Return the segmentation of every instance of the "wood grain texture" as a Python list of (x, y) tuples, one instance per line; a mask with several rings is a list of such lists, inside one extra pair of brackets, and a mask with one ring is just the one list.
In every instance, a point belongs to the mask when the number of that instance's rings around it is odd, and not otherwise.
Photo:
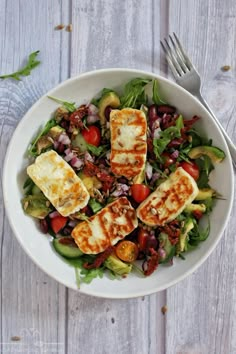
[[(68, 47), (64, 42), (65, 52), (61, 51), (62, 42), (60, 33), (54, 31), (54, 26), (61, 22), (62, 9), (59, 1), (48, 2), (44, 7), (41, 2), (29, 2), (26, 7), (24, 1), (1, 1), (1, 18), (0, 31), (3, 36), (1, 42), (1, 62), (0, 73), (7, 73), (16, 70), (26, 62), (27, 55), (36, 49), (41, 51), (39, 57), (42, 63), (31, 75), (20, 82), (5, 80), (0, 80), (0, 113), (1, 135), (1, 171), (7, 146), (16, 125), (33, 103), (50, 88), (54, 86), (62, 79), (66, 78), (68, 71)], [(25, 353), (41, 353), (44, 349), (48, 352), (64, 352), (65, 342), (65, 288), (50, 278), (34, 265), (18, 244), (10, 228), (4, 211), (1, 191), (1, 284), (1, 352), (14, 353), (18, 352)], [(17, 342), (11, 342), (11, 336), (20, 336), (21, 340)], [(68, 14), (69, 10), (65, 5), (63, 15)], [(67, 32), (65, 38), (69, 39)]]
[[(1, 173), (7, 145), (17, 124), (32, 104), (43, 94), (66, 78), (90, 70), (108, 67), (125, 67), (143, 69), (169, 76), (167, 66), (160, 49), (159, 40), (173, 30), (177, 33), (200, 72), (203, 79), (203, 93), (235, 143), (236, 53), (236, 40), (234, 34), (236, 30), (236, 0), (145, 0), (123, 0), (119, 1), (107, 0), (31, 0), (26, 3), (22, 0), (0, 0), (0, 73), (12, 72), (21, 66), (29, 53), (39, 49), (42, 64), (20, 83), (9, 80), (0, 81), (0, 165)], [(1, 353), (34, 353), (103, 354), (115, 352), (125, 354), (236, 354), (236, 278), (234, 270), (236, 265), (235, 221), (231, 218), (221, 242), (203, 266), (190, 277), (166, 291), (141, 298), (126, 300), (107, 300), (89, 297), (61, 286), (38, 269), (20, 247), (11, 230), (5, 214), (1, 189), (0, 194), (0, 244), (1, 250), (0, 313)], [(56, 24), (73, 24), (73, 32), (55, 31)], [(229, 72), (222, 72), (221, 68), (225, 64), (233, 66)], [(20, 342), (11, 342), (11, 336), (21, 336)], [(166, 304), (168, 309), (164, 317), (160, 308)]]
[[(235, 237), (235, 221), (232, 216), (223, 236), (219, 244), (207, 261), (193, 275), (167, 291), (167, 303), (169, 308), (166, 325), (166, 353), (171, 354), (176, 352), (197, 353), (205, 354), (210, 353), (223, 353), (232, 354), (236, 352), (235, 341), (236, 283), (235, 268), (236, 264), (235, 257), (236, 242)], [(169, 18), (170, 32), (175, 31), (179, 36), (191, 58), (201, 72), (204, 88), (203, 92), (206, 98), (234, 141), (235, 143), (235, 99), (236, 85), (235, 66), (236, 48), (234, 38), (231, 34), (235, 30), (236, 20), (235, 22), (236, 10), (235, 2), (229, 1), (221, 2), (217, 0), (211, 1), (183, 1), (171, 0)], [(233, 68), (228, 72), (221, 72), (221, 66), (228, 64)], [(193, 27), (195, 30), (185, 30)], [(232, 215), (236, 212), (234, 207)]]

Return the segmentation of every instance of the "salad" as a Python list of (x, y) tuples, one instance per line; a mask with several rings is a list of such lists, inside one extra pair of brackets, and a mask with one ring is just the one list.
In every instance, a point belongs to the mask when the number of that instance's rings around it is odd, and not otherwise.
[[(135, 78), (126, 84), (121, 95), (109, 88), (104, 88), (99, 95), (86, 104), (79, 105), (53, 97), (48, 97), (60, 104), (53, 116), (30, 144), (28, 151), (30, 162), (27, 172), (28, 176), (24, 184), (24, 195), (22, 199), (22, 206), (25, 213), (37, 219), (41, 232), (52, 235), (52, 246), (62, 259), (75, 268), (77, 284), (90, 282), (97, 277), (102, 277), (106, 272), (112, 279), (125, 277), (132, 271), (145, 277), (151, 275), (162, 264), (172, 265), (175, 256), (184, 260), (186, 252), (195, 248), (209, 236), (210, 224), (203, 230), (199, 223), (203, 216), (208, 217), (214, 205), (214, 201), (221, 196), (209, 185), (209, 176), (215, 165), (225, 159), (225, 153), (217, 147), (212, 145), (212, 140), (201, 135), (193, 126), (201, 119), (195, 114), (191, 119), (187, 119), (171, 105), (160, 97), (158, 81), (144, 78)], [(146, 88), (152, 86), (152, 99), (147, 97)]]

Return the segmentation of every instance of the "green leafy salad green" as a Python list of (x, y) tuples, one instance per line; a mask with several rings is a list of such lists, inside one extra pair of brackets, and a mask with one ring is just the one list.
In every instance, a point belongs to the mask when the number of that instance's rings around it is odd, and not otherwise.
[[(43, 233), (52, 235), (52, 247), (66, 263), (75, 268), (77, 284), (89, 283), (95, 278), (102, 278), (105, 272), (111, 279), (124, 278), (132, 271), (138, 276), (150, 276), (162, 264), (172, 265), (175, 257), (185, 259), (187, 252), (198, 247), (208, 237), (210, 230), (209, 216), (214, 206), (216, 199), (220, 199), (219, 191), (214, 190), (210, 184), (210, 174), (225, 157), (225, 153), (195, 128), (201, 121), (196, 112), (190, 117), (185, 117), (161, 96), (158, 80), (147, 78), (136, 78), (126, 83), (121, 94), (116, 93), (113, 88), (104, 88), (98, 96), (92, 98), (90, 103), (81, 105), (53, 97), (48, 97), (61, 105), (53, 116), (30, 143), (28, 151), (32, 164), (32, 157), (37, 163), (39, 155), (42, 161), (52, 150), (59, 161), (64, 161), (72, 176), (79, 180), (89, 198), (85, 206), (69, 214), (62, 211), (45, 191), (44, 186), (30, 174), (24, 184), (24, 195), (21, 202), (25, 213), (37, 219)], [(184, 190), (182, 182), (176, 182), (178, 174), (183, 175), (188, 186)], [(37, 64), (31, 56), (29, 68), (33, 68)], [(64, 195), (66, 203), (70, 202), (71, 195)], [(58, 167), (54, 170), (63, 175), (63, 169)], [(162, 204), (158, 208), (157, 195)], [(146, 94), (152, 90), (152, 98)], [(186, 192), (186, 200), (180, 196)], [(177, 193), (177, 188), (182, 188), (181, 193)], [(173, 205), (179, 206), (175, 211)]]

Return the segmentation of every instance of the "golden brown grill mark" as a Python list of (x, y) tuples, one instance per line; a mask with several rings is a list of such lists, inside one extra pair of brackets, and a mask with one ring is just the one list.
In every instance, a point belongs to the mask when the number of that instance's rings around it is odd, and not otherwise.
[[(89, 218), (88, 222), (82, 222), (75, 227), (72, 232), (72, 236), (80, 249), (85, 253), (96, 254), (102, 252), (111, 245), (113, 245), (130, 233), (137, 225), (137, 219), (135, 211), (130, 204), (126, 197), (122, 197), (108, 205), (95, 215)], [(126, 213), (122, 212), (125, 207)]]
[[(117, 175), (122, 175), (126, 177), (131, 178), (135, 176), (141, 172), (144, 166), (146, 159), (147, 147), (146, 140), (146, 136), (147, 126), (146, 119), (142, 111), (127, 108), (120, 111), (118, 110), (114, 111), (110, 121), (111, 131), (111, 168), (113, 173)], [(124, 127), (123, 132), (122, 131), (121, 126), (127, 126), (130, 135), (130, 128), (134, 128), (133, 132), (132, 141), (130, 148), (125, 146), (126, 144), (125, 142), (127, 138), (125, 135), (127, 132)], [(138, 127), (138, 131), (134, 129)]]
[(193, 183), (196, 183), (190, 181), (190, 177), (182, 174), (183, 172), (177, 170), (172, 174), (175, 174), (175, 180), (177, 177), (177, 182), (170, 184), (170, 186), (160, 187), (160, 194), (153, 194), (153, 198), (151, 195), (149, 199), (140, 206), (137, 211), (140, 219), (150, 225), (162, 225), (171, 220), (170, 219), (171, 215), (175, 215), (184, 208), (186, 201), (189, 197), (194, 196), (195, 191)]

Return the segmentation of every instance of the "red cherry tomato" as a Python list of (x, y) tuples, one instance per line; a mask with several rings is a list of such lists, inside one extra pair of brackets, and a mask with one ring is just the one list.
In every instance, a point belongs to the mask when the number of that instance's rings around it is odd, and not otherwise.
[(118, 258), (126, 262), (132, 262), (136, 260), (138, 256), (138, 249), (137, 245), (133, 242), (126, 240), (125, 240), (118, 243), (115, 249), (116, 254)]
[(134, 200), (138, 203), (140, 203), (145, 200), (150, 193), (150, 188), (143, 184), (133, 184), (131, 187), (131, 194)]
[(55, 234), (56, 234), (66, 225), (68, 218), (60, 215), (58, 216), (54, 216), (56, 217), (52, 218), (50, 222), (51, 226), (52, 229)]
[(93, 126), (88, 127), (87, 129), (83, 129), (81, 132), (82, 135), (86, 142), (89, 144), (96, 146), (96, 147), (100, 145), (101, 139), (101, 133), (99, 128), (95, 126), (91, 125)]
[(145, 230), (142, 228), (141, 227), (138, 233), (138, 240), (139, 250), (141, 251), (145, 251), (147, 248), (147, 243), (149, 242), (147, 242), (149, 237), (149, 233)]
[(190, 162), (189, 163), (184, 161), (185, 162), (182, 162), (178, 165), (181, 167), (188, 173), (196, 180), (199, 178), (199, 168), (196, 163)]
[(161, 156), (163, 159), (164, 168), (168, 168), (168, 167), (176, 162), (176, 159), (172, 158), (170, 154), (166, 152), (164, 152)]

